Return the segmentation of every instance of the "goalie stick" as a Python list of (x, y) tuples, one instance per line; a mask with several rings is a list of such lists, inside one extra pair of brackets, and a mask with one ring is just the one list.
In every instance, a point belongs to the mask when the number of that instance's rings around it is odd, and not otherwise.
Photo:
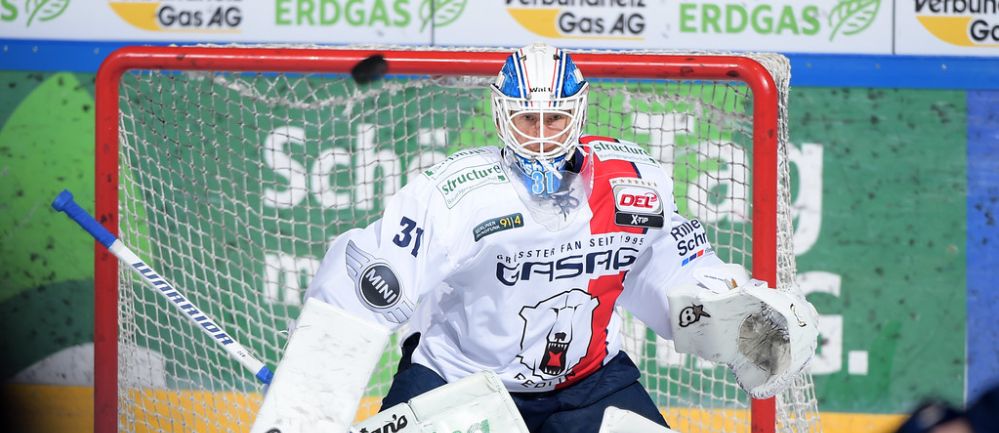
[(121, 261), (138, 273), (146, 283), (162, 295), (188, 318), (228, 352), (228, 354), (253, 373), (260, 382), (269, 384), (273, 376), (271, 370), (228, 334), (213, 320), (201, 311), (173, 286), (147, 265), (120, 240), (77, 204), (68, 190), (63, 190), (51, 204), (54, 209), (64, 213), (79, 225)]

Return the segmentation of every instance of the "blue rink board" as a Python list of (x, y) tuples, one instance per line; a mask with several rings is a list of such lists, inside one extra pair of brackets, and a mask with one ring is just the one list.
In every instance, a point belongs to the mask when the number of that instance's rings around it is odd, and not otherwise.
[(967, 348), (966, 401), (972, 401), (990, 386), (999, 385), (999, 91), (969, 91), (967, 98), (968, 121), (967, 206), (967, 262), (966, 266), (967, 294)]

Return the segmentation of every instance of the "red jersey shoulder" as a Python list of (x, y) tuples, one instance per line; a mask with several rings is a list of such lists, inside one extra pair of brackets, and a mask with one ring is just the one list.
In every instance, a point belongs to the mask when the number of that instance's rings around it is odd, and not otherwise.
[(641, 145), (631, 142), (608, 137), (598, 136), (583, 136), (579, 140), (587, 154), (593, 156), (596, 160), (601, 162), (622, 161), (639, 165), (645, 165), (658, 168), (662, 165), (654, 158)]
[(588, 135), (584, 135), (579, 138), (580, 144), (587, 145), (595, 141), (618, 142), (620, 141), (615, 138), (604, 136)]
[(606, 137), (586, 136), (580, 139), (583, 149), (591, 159), (594, 181), (596, 186), (605, 186), (607, 197), (613, 201), (613, 220), (616, 225), (640, 228), (664, 228), (667, 216), (674, 208), (672, 196), (672, 181), (658, 161), (653, 158), (638, 144)]

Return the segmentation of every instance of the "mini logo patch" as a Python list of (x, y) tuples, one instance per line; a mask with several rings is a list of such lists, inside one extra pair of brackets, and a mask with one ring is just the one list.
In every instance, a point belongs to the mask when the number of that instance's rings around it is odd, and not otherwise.
[(664, 205), (661, 197), (656, 190), (655, 183), (636, 178), (616, 178), (610, 180), (615, 203), (615, 224), (623, 226), (659, 228), (664, 227)]
[(354, 279), (356, 294), (366, 307), (382, 314), (390, 321), (396, 323), (403, 323), (412, 315), (415, 305), (407, 299), (403, 291), (401, 282), (389, 264), (382, 260), (377, 259), (361, 249), (351, 239), (346, 247), (347, 265), (348, 274)]
[(374, 263), (362, 271), (358, 280), (358, 290), (363, 300), (370, 306), (377, 309), (384, 309), (392, 307), (398, 302), (401, 289), (397, 277), (388, 265), (383, 263)]
[(476, 242), (482, 238), (491, 234), (510, 229), (521, 227), (523, 227), (523, 217), (521, 212), (501, 217), (490, 219), (479, 224), (473, 229), (473, 235)]

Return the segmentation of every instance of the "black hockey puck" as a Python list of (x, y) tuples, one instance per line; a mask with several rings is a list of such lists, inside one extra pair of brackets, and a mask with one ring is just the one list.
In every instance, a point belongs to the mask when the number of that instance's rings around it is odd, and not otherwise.
[(352, 77), (357, 84), (362, 85), (381, 79), (386, 73), (388, 69), (388, 63), (381, 54), (375, 54), (359, 62), (352, 68), (351, 73)]

